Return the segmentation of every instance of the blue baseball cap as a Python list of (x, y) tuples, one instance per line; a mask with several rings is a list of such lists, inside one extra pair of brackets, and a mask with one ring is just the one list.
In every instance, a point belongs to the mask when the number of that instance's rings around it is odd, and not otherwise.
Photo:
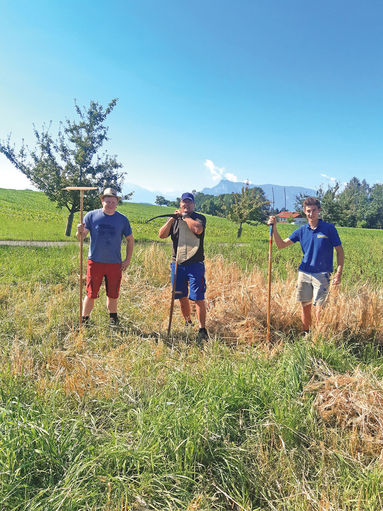
[(182, 194), (181, 199), (182, 201), (187, 200), (192, 200), (190, 201), (194, 202), (194, 197), (192, 193), (187, 192)]

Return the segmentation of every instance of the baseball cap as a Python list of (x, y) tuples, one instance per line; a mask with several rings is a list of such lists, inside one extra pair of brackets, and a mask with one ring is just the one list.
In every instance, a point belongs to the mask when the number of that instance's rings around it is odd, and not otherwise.
[(182, 201), (187, 200), (192, 200), (190, 201), (194, 202), (194, 197), (192, 193), (187, 192), (182, 194), (181, 199)]

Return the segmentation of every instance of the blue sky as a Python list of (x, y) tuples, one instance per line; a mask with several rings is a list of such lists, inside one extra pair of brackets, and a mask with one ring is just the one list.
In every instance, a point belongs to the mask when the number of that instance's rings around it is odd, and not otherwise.
[[(127, 173), (126, 181), (168, 194), (215, 185), (221, 177), (260, 184), (300, 185), (314, 188), (333, 179), (345, 182), (355, 176), (373, 183), (382, 181), (383, 141), (383, 1), (237, 0), (166, 0), (84, 1), (0, 0), (1, 13), (0, 22), (0, 138), (4, 140), (10, 131), (16, 145), (23, 139), (33, 144), (33, 123), (38, 127), (51, 120), (53, 134), (60, 120), (74, 117), (74, 98), (82, 106), (95, 99), (105, 105), (114, 97), (120, 100), (108, 120), (110, 140), (107, 146), (109, 152), (117, 155)], [(0, 155), (0, 187), (21, 188), (28, 186), (27, 181)]]

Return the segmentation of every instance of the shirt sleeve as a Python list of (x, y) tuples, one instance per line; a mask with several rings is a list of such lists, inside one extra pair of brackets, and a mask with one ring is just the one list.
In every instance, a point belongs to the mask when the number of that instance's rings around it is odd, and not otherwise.
[(128, 236), (132, 234), (132, 231), (129, 220), (126, 217), (125, 224), (123, 234), (124, 236)]
[(288, 238), (294, 243), (300, 241), (300, 233), (301, 229), (300, 228), (293, 231)]
[(332, 224), (331, 223), (331, 228), (329, 233), (330, 235), (330, 240), (334, 248), (335, 247), (341, 245), (341, 241), (338, 233), (336, 227)]
[(85, 216), (83, 220), (85, 227), (89, 232), (91, 228), (91, 216), (89, 211)]

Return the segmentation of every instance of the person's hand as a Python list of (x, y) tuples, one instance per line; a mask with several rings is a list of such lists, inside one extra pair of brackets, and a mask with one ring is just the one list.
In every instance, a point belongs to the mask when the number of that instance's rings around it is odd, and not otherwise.
[(126, 259), (122, 261), (121, 266), (122, 271), (125, 271), (129, 265), (128, 261)]
[(337, 272), (336, 272), (333, 277), (332, 280), (332, 285), (336, 285), (336, 286), (340, 285), (341, 281), (341, 273)]
[(276, 221), (276, 217), (274, 216), (270, 216), (268, 221), (267, 224), (270, 225), (275, 225)]
[(174, 214), (177, 215), (177, 218), (181, 218), (182, 217), (182, 213), (181, 210), (177, 209), (179, 210), (175, 210)]
[(77, 227), (77, 231), (79, 234), (83, 234), (85, 230), (85, 224), (78, 224)]

